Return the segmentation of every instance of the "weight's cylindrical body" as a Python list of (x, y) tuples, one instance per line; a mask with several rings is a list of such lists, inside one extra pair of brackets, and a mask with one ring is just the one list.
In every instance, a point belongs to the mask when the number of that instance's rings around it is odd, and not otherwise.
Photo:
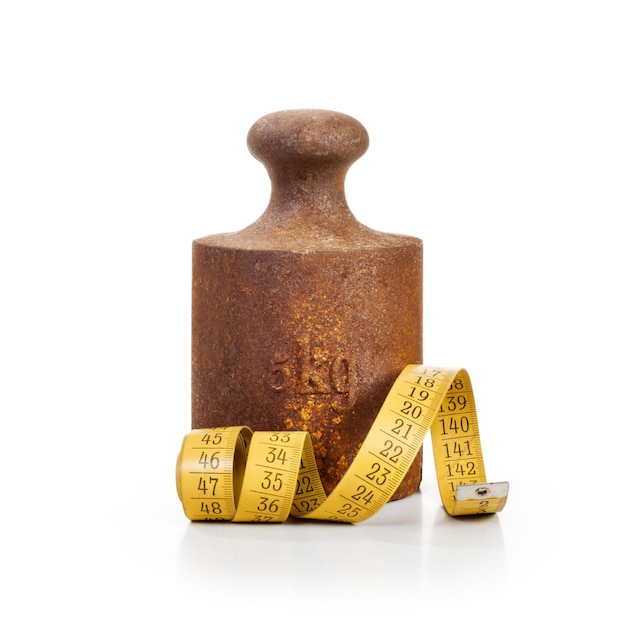
[[(309, 430), (325, 490), (330, 493), (351, 463), (395, 378), (406, 364), (422, 362), (422, 244), (417, 238), (374, 231), (358, 222), (346, 204), (343, 187), (346, 170), (368, 147), (367, 131), (354, 118), (328, 111), (305, 110), (280, 112), (260, 119), (251, 129), (247, 140), (252, 153), (266, 165), (273, 185), (269, 207), (255, 223), (240, 232), (208, 236), (193, 242), (192, 342), (192, 428), (244, 424), (256, 430)], [(421, 477), (421, 452), (395, 496), (404, 497), (418, 489)]]

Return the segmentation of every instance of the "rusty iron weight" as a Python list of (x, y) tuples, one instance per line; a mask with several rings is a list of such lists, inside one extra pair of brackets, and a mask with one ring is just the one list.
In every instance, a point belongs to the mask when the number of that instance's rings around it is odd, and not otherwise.
[[(346, 114), (323, 110), (284, 110), (261, 117), (248, 131), (248, 150), (266, 167), (272, 184), (269, 206), (256, 221), (239, 232), (210, 235), (193, 241), (192, 336), (192, 428), (245, 424), (256, 430), (309, 430), (323, 486), (329, 494), (352, 462), (396, 377), (407, 363), (422, 363), (422, 242), (416, 237), (378, 232), (358, 222), (345, 200), (344, 183), (348, 168), (368, 150), (369, 136), (362, 124)], [(421, 483), (422, 450), (392, 499), (415, 493)]]

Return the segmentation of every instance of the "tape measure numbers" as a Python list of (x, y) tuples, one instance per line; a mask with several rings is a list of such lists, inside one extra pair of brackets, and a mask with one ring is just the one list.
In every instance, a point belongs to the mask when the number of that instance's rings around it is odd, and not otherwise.
[(463, 369), (408, 364), (396, 379), (352, 464), (337, 486), (327, 496), (320, 480), (309, 433), (305, 431), (252, 431), (246, 426), (199, 429), (193, 430), (184, 437), (176, 468), (177, 491), (186, 516), (192, 521), (227, 520), (238, 522), (283, 522), (291, 515), (298, 518), (357, 523), (372, 517), (389, 501), (409, 469), (430, 430), (439, 492), (445, 510), (452, 516), (494, 513), (502, 510), (508, 498), (508, 482), (489, 483), (486, 478), (473, 391), (469, 374)]

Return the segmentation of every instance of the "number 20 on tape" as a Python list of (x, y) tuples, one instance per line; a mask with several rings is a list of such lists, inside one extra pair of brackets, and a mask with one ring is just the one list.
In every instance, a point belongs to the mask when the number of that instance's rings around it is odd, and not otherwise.
[(176, 487), (185, 515), (192, 521), (281, 522), (290, 517), (354, 523), (363, 521), (375, 514), (390, 500), (416, 456), (428, 431), (431, 435), (439, 494), (446, 512), (452, 516), (494, 513), (501, 511), (506, 504), (509, 486), (507, 482), (487, 482), (482, 453), (474, 396), (469, 375), (465, 369), (419, 365), (405, 366), (392, 386), (356, 457), (339, 483), (329, 495), (325, 493), (319, 476), (309, 433), (302, 431), (253, 431), (245, 425), (192, 430), (184, 437), (176, 466)]

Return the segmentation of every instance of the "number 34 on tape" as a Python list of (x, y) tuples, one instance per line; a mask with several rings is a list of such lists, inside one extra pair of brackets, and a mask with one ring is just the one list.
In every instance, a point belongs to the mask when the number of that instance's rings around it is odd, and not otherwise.
[(184, 437), (176, 468), (177, 491), (186, 516), (193, 521), (227, 520), (237, 522), (283, 522), (289, 517), (356, 523), (366, 520), (378, 512), (392, 497), (430, 431), (440, 497), (447, 513), (452, 516), (494, 513), (501, 511), (506, 504), (509, 486), (507, 482), (489, 483), (486, 479), (473, 391), (469, 375), (465, 369), (412, 365), (407, 365), (392, 386), (356, 457), (339, 483), (329, 495), (325, 493), (319, 476), (309, 433), (300, 431), (253, 431), (246, 426), (219, 427), (193, 430)]

